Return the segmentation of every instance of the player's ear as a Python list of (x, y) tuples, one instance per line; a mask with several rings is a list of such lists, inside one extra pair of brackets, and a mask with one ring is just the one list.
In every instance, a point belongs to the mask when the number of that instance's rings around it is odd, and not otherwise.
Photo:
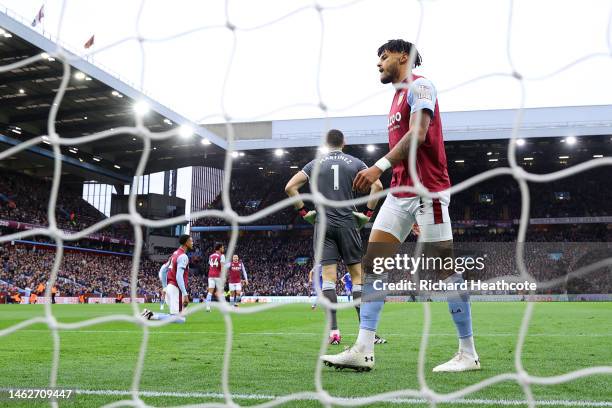
[(399, 59), (400, 64), (402, 65), (407, 63), (409, 58), (408, 54), (404, 53), (402, 53)]

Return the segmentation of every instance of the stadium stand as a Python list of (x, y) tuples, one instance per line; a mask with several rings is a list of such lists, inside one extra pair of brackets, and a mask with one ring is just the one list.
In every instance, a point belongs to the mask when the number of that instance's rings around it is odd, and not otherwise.
[[(576, 217), (606, 216), (612, 214), (612, 203), (601, 190), (612, 188), (612, 182), (605, 172), (598, 169), (593, 169), (572, 177), (547, 183), (529, 184), (530, 189), (538, 193), (530, 209), (530, 217), (535, 218)], [(510, 175), (487, 180), (453, 196), (450, 208), (452, 221), (484, 220), (491, 221), (515, 220), (520, 217), (521, 206), (520, 192), (516, 182)], [(241, 215), (249, 215), (281, 200), (284, 186), (290, 174), (282, 175), (275, 173), (260, 173), (246, 172), (232, 178), (230, 198), (234, 210)], [(255, 222), (256, 225), (270, 225), (305, 224), (290, 207)], [(454, 166), (450, 174), (454, 185), (488, 169), (477, 165), (465, 166)], [(205, 218), (194, 222), (194, 226), (228, 225), (224, 219)], [(541, 166), (530, 170), (544, 173), (558, 169), (554, 168)], [(220, 195), (209, 207), (216, 209), (223, 209)]]
[[(309, 295), (312, 289), (306, 280), (313, 260), (312, 237), (308, 231), (300, 235), (281, 234), (271, 237), (266, 234), (248, 233), (239, 239), (236, 251), (242, 258), (249, 275), (250, 284), (245, 288), (245, 295), (287, 296), (292, 295)], [(541, 281), (564, 276), (578, 267), (594, 261), (593, 252), (607, 248), (604, 243), (612, 241), (612, 231), (600, 225), (562, 226), (550, 226), (545, 230), (537, 228), (530, 229), (527, 238), (528, 242), (555, 242), (556, 248), (544, 245), (534, 246), (526, 260), (528, 269)], [(66, 252), (59, 272), (58, 289), (62, 296), (77, 296), (84, 293), (96, 296), (129, 296), (129, 283), (132, 257), (95, 253), (73, 250)], [(13, 294), (27, 287), (33, 288), (40, 283), (45, 281), (51, 269), (55, 252), (46, 248), (20, 244), (6, 245), (0, 247), (3, 281), (0, 292)], [(227, 235), (221, 234), (215, 237), (210, 236), (203, 240), (191, 256), (192, 272), (189, 279), (190, 291), (195, 298), (205, 295), (207, 267), (201, 263), (211, 252), (215, 242), (227, 242)], [(602, 293), (612, 290), (612, 283), (610, 270), (602, 270), (585, 279), (577, 279), (551, 289), (544, 289), (540, 293)], [(138, 294), (152, 300), (159, 289), (157, 274), (160, 264), (144, 259), (139, 266), (138, 285)], [(496, 258), (490, 260), (491, 269), (478, 278), (483, 280), (506, 275), (517, 275), (513, 251), (490, 251)], [(456, 242), (515, 242), (516, 231), (492, 232), (487, 228), (472, 229), (470, 233), (456, 235)], [(558, 249), (559, 242), (592, 242), (598, 237), (599, 246), (571, 245)], [(551, 258), (551, 253), (563, 251), (562, 259)], [(339, 277), (347, 270), (341, 263), (339, 270)], [(342, 294), (345, 289), (339, 283), (337, 293)]]
[[(286, 175), (281, 175), (274, 172), (261, 172), (257, 173), (247, 172), (242, 172), (237, 176), (232, 178), (231, 182), (230, 199), (234, 210), (241, 215), (250, 215), (285, 198), (284, 190), (284, 186), (286, 182)], [(288, 208), (256, 221), (254, 225), (286, 225), (292, 223), (295, 219), (295, 212)], [(195, 221), (193, 225), (213, 226), (214, 225), (227, 225), (226, 220), (215, 218), (205, 218)], [(209, 209), (222, 209), (221, 194), (209, 205)]]
[[(15, 172), (3, 171), (0, 175), (0, 220), (14, 221), (42, 226), (48, 226), (47, 211), (48, 196), (51, 189), (51, 182)], [(60, 185), (56, 214), (58, 225), (61, 229), (73, 231), (80, 231), (102, 220), (106, 217), (82, 198), (80, 189), (68, 184)], [(98, 232), (115, 238), (132, 239), (131, 229), (125, 224), (117, 223)]]
[[(266, 233), (246, 232), (241, 235), (236, 252), (243, 257), (251, 282), (245, 289), (245, 295), (309, 295), (311, 290), (307, 278), (313, 257), (311, 229), (307, 227), (288, 233)], [(509, 175), (481, 183), (455, 195), (450, 210), (455, 223), (454, 236), (456, 242), (514, 242), (516, 238), (516, 220), (520, 215), (520, 193), (516, 183)], [(612, 213), (612, 205), (604, 193), (610, 189), (611, 181), (604, 172), (596, 169), (558, 181), (530, 186), (537, 193), (530, 211), (531, 218), (587, 217), (608, 216)], [(57, 286), (60, 294), (73, 296), (81, 294), (129, 296), (130, 256), (80, 251), (76, 248), (65, 253)], [(55, 254), (52, 247), (42, 246), (50, 241), (43, 237), (35, 237), (42, 244), (20, 243), (0, 247), (2, 263), (2, 285), (0, 298), (10, 302), (10, 295), (46, 280)], [(47, 226), (47, 196), (51, 186), (48, 181), (6, 170), (0, 177), (0, 219)], [(241, 172), (239, 177), (232, 177), (230, 197), (234, 208), (241, 215), (251, 214), (282, 199), (284, 183), (290, 175), (271, 172)], [(612, 242), (612, 231), (606, 223), (564, 225), (532, 225), (528, 231), (527, 242)], [(67, 230), (78, 231), (102, 220), (105, 216), (81, 198), (80, 191), (69, 184), (62, 185), (56, 213), (60, 227)], [(206, 259), (216, 241), (227, 242), (227, 233), (200, 233), (201, 238), (191, 258), (190, 290), (195, 298), (206, 292)], [(584, 257), (584, 253), (576, 252), (562, 263), (549, 259), (547, 254), (533, 255), (529, 260), (529, 268), (542, 271), (542, 278), (562, 276)], [(159, 262), (148, 261), (145, 257), (139, 266), (139, 294), (152, 298), (159, 289), (157, 274)], [(290, 207), (256, 222), (260, 225), (305, 225)], [(610, 286), (608, 275), (602, 274), (599, 286), (580, 279), (579, 284), (554, 288), (554, 293), (564, 293), (579, 287), (587, 293)], [(92, 240), (82, 240), (69, 245), (90, 249), (129, 252), (131, 247)], [(450, 172), (455, 184), (487, 169), (477, 165), (461, 166), (454, 165)], [(513, 257), (497, 260), (498, 270), (489, 271), (491, 277), (515, 270)], [(115, 238), (131, 238), (130, 229), (116, 224), (101, 232)], [(194, 222), (194, 226), (226, 225), (225, 220), (205, 218)], [(210, 208), (222, 209), (220, 196), (210, 204)], [(158, 247), (156, 253), (172, 253), (172, 247)], [(533, 170), (547, 172), (555, 170), (548, 165)], [(15, 232), (9, 226), (2, 226), (2, 233)], [(368, 229), (363, 229), (362, 238), (367, 239)], [(337, 292), (342, 293), (343, 289), (340, 284)], [(342, 264), (339, 273), (346, 270)]]

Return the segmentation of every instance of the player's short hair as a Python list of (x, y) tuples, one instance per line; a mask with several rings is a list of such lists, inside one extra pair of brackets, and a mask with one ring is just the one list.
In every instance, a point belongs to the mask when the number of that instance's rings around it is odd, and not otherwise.
[(221, 249), (224, 246), (223, 243), (216, 243), (214, 246), (214, 250), (216, 251)]
[(183, 245), (189, 240), (190, 236), (191, 235), (185, 234), (184, 234), (179, 237), (179, 241), (180, 245)]
[(343, 133), (339, 130), (335, 129), (330, 129), (327, 134), (326, 137), (326, 144), (331, 147), (342, 147), (344, 144), (344, 137)]
[(422, 58), (415, 45), (402, 39), (393, 39), (382, 45), (378, 49), (377, 55), (380, 57), (385, 51), (394, 52), (398, 52), (407, 53), (409, 56), (412, 51), (413, 47), (416, 55), (414, 61), (413, 68), (422, 65)]

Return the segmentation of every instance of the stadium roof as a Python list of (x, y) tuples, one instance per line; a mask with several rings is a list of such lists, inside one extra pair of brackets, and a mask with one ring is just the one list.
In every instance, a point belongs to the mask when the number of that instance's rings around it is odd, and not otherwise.
[[(240, 140), (236, 143), (236, 150), (306, 146), (319, 146), (322, 135), (326, 129), (335, 128), (342, 130), (350, 144), (375, 144), (388, 142), (386, 114), (377, 116), (343, 117), (320, 119), (285, 120), (258, 123), (255, 133), (252, 129), (252, 124), (238, 124), (235, 133)], [(524, 110), (518, 136), (524, 138), (605, 135), (612, 135), (612, 105), (586, 106), (534, 108)], [(505, 109), (503, 110), (489, 110), (454, 112), (442, 112), (445, 141), (486, 140), (511, 138), (518, 110)], [(212, 131), (224, 137), (224, 126), (207, 126)]]
[[(63, 74), (63, 64), (52, 57), (57, 47), (56, 43), (12, 17), (0, 11), (0, 25), (7, 33), (0, 36), (0, 66), (11, 64), (36, 55), (41, 55), (40, 61), (25, 66), (0, 73), (0, 145), (6, 148), (36, 136), (47, 135), (47, 119)], [(137, 101), (144, 101), (152, 109), (144, 118), (144, 123), (151, 131), (158, 132), (165, 131), (182, 124), (190, 124), (189, 120), (161, 104), (90, 62), (71, 54), (70, 62), (72, 69), (69, 85), (60, 105), (56, 123), (57, 132), (64, 138), (78, 137), (122, 126), (133, 126), (135, 122), (134, 106)], [(130, 183), (142, 151), (142, 142), (130, 135), (119, 135), (76, 147), (76, 154), (69, 145), (62, 149), (63, 159), (70, 173), (86, 179), (92, 179), (112, 183)], [(202, 165), (207, 154), (224, 154), (225, 141), (201, 127), (193, 125), (195, 137), (183, 138), (176, 137), (151, 144), (154, 148), (149, 159), (147, 173), (197, 164)], [(27, 170), (31, 173), (48, 176), (52, 166), (51, 146), (41, 144), (25, 152), (16, 154), (12, 160), (1, 160), (0, 164), (16, 170)], [(206, 137), (212, 144), (204, 147), (201, 142)]]
[[(47, 53), (38, 62), (0, 74), (0, 146), (4, 149), (36, 136), (46, 134), (47, 118), (62, 77), (62, 64), (52, 58), (58, 43), (32, 29), (17, 18), (0, 12), (0, 25), (10, 36), (0, 36), (0, 66)], [(139, 91), (134, 87), (88, 60), (70, 54), (73, 70), (68, 89), (61, 103), (56, 125), (61, 137), (77, 137), (117, 127), (134, 125), (134, 106), (137, 101), (145, 101), (152, 109), (145, 117), (145, 124), (151, 131), (160, 132), (181, 124), (188, 124), (189, 120)], [(335, 127), (344, 130), (352, 153), (368, 158), (374, 152), (366, 150), (366, 145), (387, 144), (386, 115), (373, 116), (264, 121), (233, 124), (236, 138), (234, 149), (241, 152), (234, 164), (237, 169), (269, 168), (273, 166), (297, 166), (313, 157), (324, 130)], [(564, 146), (549, 139), (571, 136), (600, 136), (581, 144), (583, 156), (588, 157), (597, 152), (610, 155), (609, 136), (612, 132), (612, 106), (580, 106), (570, 107), (525, 109), (518, 137), (533, 138), (528, 144), (535, 155), (545, 145), (556, 145), (550, 158), (556, 160), (565, 150)], [(449, 160), (475, 160), (486, 150), (503, 157), (508, 144), (503, 139), (510, 138), (516, 119), (516, 109), (442, 113)], [(79, 146), (62, 148), (65, 176), (116, 184), (130, 183), (142, 152), (142, 142), (131, 135), (120, 135)], [(195, 136), (154, 142), (145, 173), (149, 173), (189, 166), (222, 167), (225, 157), (227, 125), (192, 124)], [(52, 175), (52, 157), (50, 146), (41, 144), (0, 162), (0, 166), (43, 176)], [(208, 139), (212, 144), (203, 146), (202, 139)], [(277, 148), (283, 155), (274, 154)]]

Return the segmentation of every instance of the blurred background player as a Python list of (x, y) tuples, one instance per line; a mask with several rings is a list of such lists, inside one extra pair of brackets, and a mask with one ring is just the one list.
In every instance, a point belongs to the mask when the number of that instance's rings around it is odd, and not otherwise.
[(230, 305), (238, 307), (241, 301), (242, 281), (242, 277), (245, 285), (249, 284), (248, 283), (248, 279), (247, 272), (242, 261), (240, 260), (238, 255), (234, 254), (232, 258), (232, 262), (228, 263), (229, 271), (228, 270), (229, 278), (229, 290), (230, 294), (229, 299)]
[[(421, 183), (431, 192), (440, 192), (439, 198), (420, 197), (413, 193), (407, 192), (388, 194), (373, 225), (366, 254), (364, 258), (364, 302), (361, 309), (361, 322), (357, 341), (352, 347), (337, 355), (327, 355), (321, 357), (326, 365), (364, 370), (370, 370), (374, 365), (374, 349), (372, 344), (384, 302), (379, 296), (368, 300), (374, 293), (370, 288), (373, 279), (372, 268), (374, 258), (393, 256), (413, 228), (414, 223), (418, 223), (419, 242), (423, 243), (425, 256), (445, 258), (453, 255), (451, 223), (448, 210), (451, 184), (447, 169), (447, 162), (442, 131), (442, 126), (435, 87), (429, 80), (411, 73), (411, 69), (421, 65), (421, 57), (413, 44), (402, 40), (391, 40), (378, 48), (380, 80), (384, 84), (390, 83), (404, 85), (396, 88), (389, 115), (388, 126), (390, 152), (371, 167), (360, 172), (355, 179), (354, 188), (358, 191), (367, 190), (387, 169), (392, 169), (391, 187), (415, 185), (407, 163), (412, 142), (416, 137), (416, 169)], [(448, 293), (448, 308), (456, 327), (459, 340), (459, 350), (451, 360), (434, 368), (433, 372), (455, 372), (480, 369), (480, 362), (474, 346), (469, 295)], [(449, 283), (463, 283), (461, 275), (449, 270), (441, 270), (439, 278)]]
[(208, 285), (206, 301), (206, 309), (209, 313), (211, 311), (210, 304), (212, 301), (213, 293), (216, 292), (217, 299), (223, 295), (224, 288), (221, 285), (221, 276), (222, 268), (226, 262), (224, 253), (225, 249), (223, 244), (217, 243), (214, 247), (214, 252), (209, 257), (209, 264)]
[(30, 288), (30, 284), (29, 282), (25, 289), (24, 303), (29, 305), (32, 292), (32, 289)]
[[(147, 309), (143, 309), (142, 316), (150, 320), (161, 320), (176, 316), (188, 305), (189, 299), (187, 289), (189, 266), (189, 259), (186, 253), (193, 249), (193, 240), (191, 236), (185, 234), (180, 236), (179, 241), (180, 247), (172, 254), (166, 277), (167, 281), (166, 292), (169, 310), (170, 314), (154, 313)], [(186, 318), (180, 317), (175, 320), (176, 323), (184, 323)]]
[(346, 295), (349, 302), (351, 301), (352, 293), (352, 282), (351, 277), (349, 272), (347, 272), (342, 276), (341, 280), (343, 283), (345, 290), (345, 295)]
[(312, 267), (309, 272), (308, 282), (312, 289), (312, 295), (314, 298), (311, 308), (312, 310), (316, 309), (317, 303), (317, 285), (322, 290), (323, 279), (322, 274), (322, 265), (318, 264)]
[[(353, 287), (351, 276), (349, 272), (346, 272), (341, 279), (343, 283), (345, 290), (345, 294), (350, 302), (352, 297)], [(377, 344), (383, 344), (387, 343), (387, 340), (383, 338), (376, 333), (374, 343)], [(360, 319), (360, 306), (356, 306), (357, 315)]]
[[(322, 291), (324, 296), (332, 303), (337, 303), (336, 285), (337, 275), (337, 262), (343, 260), (351, 274), (356, 298), (361, 295), (361, 270), (362, 242), (359, 230), (369, 221), (379, 200), (370, 198), (364, 211), (359, 213), (354, 205), (341, 208), (325, 207), (326, 223), (323, 252), (321, 260), (323, 277)], [(319, 158), (315, 158), (290, 179), (285, 188), (287, 195), (292, 197), (298, 194), (300, 188), (310, 181), (317, 159), (320, 163), (317, 184), (319, 192), (328, 199), (339, 201), (354, 199), (353, 181), (358, 172), (367, 168), (364, 161), (342, 152), (345, 145), (344, 134), (339, 130), (331, 128), (326, 135), (326, 146), (330, 152)], [(321, 227), (315, 210), (307, 208), (301, 200), (294, 205), (296, 210), (308, 223), (315, 224), (314, 243), (316, 244)], [(331, 309), (331, 318), (330, 344), (339, 344), (341, 340), (336, 317), (336, 309)], [(382, 184), (378, 181), (370, 184), (370, 195), (382, 190)]]

